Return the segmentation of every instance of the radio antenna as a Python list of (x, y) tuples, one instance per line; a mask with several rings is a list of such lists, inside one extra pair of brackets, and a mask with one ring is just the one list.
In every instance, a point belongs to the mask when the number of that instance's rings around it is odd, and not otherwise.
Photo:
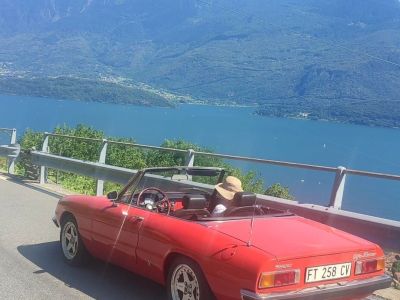
[(247, 245), (249, 248), (252, 244), (253, 228), (254, 221), (255, 215), (255, 211), (257, 207), (257, 197), (256, 200), (254, 204), (253, 205), (253, 213), (250, 224), (250, 234), (249, 239), (247, 243)]

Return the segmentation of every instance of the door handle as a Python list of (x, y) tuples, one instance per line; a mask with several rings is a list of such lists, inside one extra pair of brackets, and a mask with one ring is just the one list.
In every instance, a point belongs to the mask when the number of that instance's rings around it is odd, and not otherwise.
[(139, 216), (132, 216), (129, 220), (133, 222), (141, 222), (145, 219), (143, 217)]

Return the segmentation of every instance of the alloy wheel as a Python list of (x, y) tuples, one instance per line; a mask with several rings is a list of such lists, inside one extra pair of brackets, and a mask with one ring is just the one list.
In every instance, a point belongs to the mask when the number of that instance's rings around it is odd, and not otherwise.
[(78, 234), (76, 226), (73, 222), (69, 221), (63, 227), (61, 239), (63, 252), (65, 257), (69, 260), (72, 260), (76, 255), (78, 251), (78, 242), (79, 244)]
[(173, 300), (200, 300), (200, 292), (199, 283), (195, 273), (188, 265), (184, 264), (179, 264), (175, 269), (172, 275), (171, 286), (171, 292)]

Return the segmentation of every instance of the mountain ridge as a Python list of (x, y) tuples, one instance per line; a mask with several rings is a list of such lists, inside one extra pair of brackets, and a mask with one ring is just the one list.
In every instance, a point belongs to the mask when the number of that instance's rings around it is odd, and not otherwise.
[(317, 102), (336, 101), (335, 107), (345, 108), (351, 115), (351, 108), (346, 99), (362, 99), (366, 101), (399, 101), (400, 79), (400, 2), (396, 0), (350, 0), (329, 1), (325, 0), (273, 0), (269, 1), (255, 0), (158, 0), (154, 1), (96, 0), (0, 0), (0, 66), (5, 64), (12, 74), (21, 73), (45, 79), (56, 76), (69, 76), (101, 81), (104, 76), (127, 78), (133, 82), (146, 84), (156, 90), (162, 90), (209, 103), (257, 104), (266, 107), (277, 99), (286, 107), (289, 99), (295, 99), (293, 106), (296, 111), (301, 109), (303, 101), (314, 103), (313, 107), (319, 107)]

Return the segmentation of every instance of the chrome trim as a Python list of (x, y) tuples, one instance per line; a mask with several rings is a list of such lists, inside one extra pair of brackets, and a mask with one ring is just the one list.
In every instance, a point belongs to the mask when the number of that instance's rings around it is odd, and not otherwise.
[(345, 282), (341, 282), (333, 284), (327, 284), (323, 286), (318, 286), (297, 291), (278, 293), (259, 294), (246, 290), (241, 289), (241, 300), (247, 300), (251, 299), (256, 300), (272, 300), (295, 299), (316, 299), (315, 296), (320, 296), (320, 299), (329, 299), (332, 297), (339, 299), (338, 297), (350, 296), (355, 293), (371, 293), (376, 290), (386, 288), (390, 286), (392, 281), (391, 277), (387, 275), (382, 275), (374, 278)]

